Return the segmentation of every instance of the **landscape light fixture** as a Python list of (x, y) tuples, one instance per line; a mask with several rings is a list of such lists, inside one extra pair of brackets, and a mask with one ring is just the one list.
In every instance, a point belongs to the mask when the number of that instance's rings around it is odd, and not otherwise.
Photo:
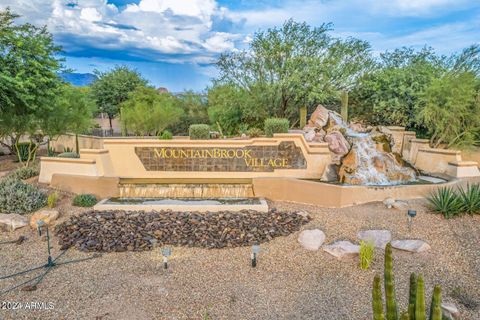
[(260, 246), (258, 245), (254, 245), (252, 246), (251, 261), (251, 265), (254, 269), (256, 267), (257, 263), (257, 256), (260, 251)]
[(61, 252), (56, 258), (52, 258), (51, 254), (50, 237), (48, 224), (41, 220), (37, 222), (37, 231), (39, 236), (42, 236), (43, 230), (45, 230), (46, 237), (47, 243), (47, 250), (48, 254), (47, 263), (43, 265), (31, 268), (12, 274), (0, 277), (0, 280), (8, 279), (31, 272), (42, 269), (45, 271), (39, 275), (29, 279), (19, 284), (15, 285), (0, 292), (0, 296), (4, 295), (18, 288), (23, 286), (22, 291), (33, 291), (37, 289), (37, 286), (52, 269), (58, 266), (63, 265), (84, 261), (99, 257), (99, 254), (95, 254), (92, 256), (85, 258), (60, 262), (56, 262), (61, 256), (65, 254), (68, 249)]
[(408, 220), (408, 227), (410, 233), (412, 227), (413, 219), (417, 214), (416, 210), (409, 209), (407, 212)]
[(168, 257), (171, 256), (171, 252), (172, 252), (171, 248), (165, 247), (166, 248), (162, 248), (161, 253), (162, 251), (163, 261), (163, 266), (165, 270), (168, 269)]

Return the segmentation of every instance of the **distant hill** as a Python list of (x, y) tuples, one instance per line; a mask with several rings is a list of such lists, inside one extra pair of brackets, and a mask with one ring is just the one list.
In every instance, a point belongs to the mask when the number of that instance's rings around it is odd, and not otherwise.
[(75, 86), (85, 86), (89, 85), (97, 79), (97, 76), (93, 74), (89, 73), (60, 73), (59, 76), (65, 81)]

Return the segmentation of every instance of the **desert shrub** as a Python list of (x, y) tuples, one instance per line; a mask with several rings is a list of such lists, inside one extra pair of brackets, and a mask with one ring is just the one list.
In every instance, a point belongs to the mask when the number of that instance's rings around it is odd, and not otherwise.
[(72, 153), (74, 152), (73, 148), (68, 147), (64, 147), (63, 153)]
[(196, 140), (209, 139), (210, 137), (210, 126), (206, 124), (191, 124), (189, 128), (189, 135), (191, 139)]
[(0, 179), (0, 212), (7, 213), (17, 213), (22, 214), (34, 211), (46, 205), (47, 203), (47, 198), (46, 193), (37, 187), (23, 182), (20, 180), (12, 178), (7, 178), (5, 179)]
[(476, 310), (480, 305), (470, 292), (465, 289), (461, 287), (455, 287), (452, 291), (450, 295), (451, 297), (455, 299), (467, 308), (471, 310)]
[(54, 193), (49, 194), (47, 200), (47, 204), (49, 208), (54, 208), (56, 206), (59, 196), (57, 192), (52, 192)]
[(251, 128), (247, 131), (247, 135), (251, 138), (260, 137), (263, 133), (263, 131), (261, 129), (257, 128)]
[(75, 196), (72, 203), (73, 203), (74, 206), (85, 207), (91, 207), (93, 206), (97, 203), (97, 199), (95, 195), (89, 194), (82, 194)]
[(159, 139), (164, 140), (169, 140), (173, 138), (173, 136), (171, 132), (167, 130), (163, 131), (159, 136)]
[(374, 251), (375, 247), (373, 242), (369, 241), (368, 242), (362, 241), (360, 243), (360, 249), (359, 256), (360, 260), (359, 265), (360, 263), (360, 268), (367, 271), (374, 257)]
[(58, 155), (57, 156), (57, 157), (64, 158), (80, 158), (79, 154), (78, 154), (74, 152), (66, 152), (62, 153)]
[(480, 213), (480, 184), (476, 184), (472, 185), (468, 184), (466, 189), (459, 188), (459, 192), (463, 205), (462, 211), (469, 214)]
[(463, 209), (463, 203), (462, 199), (452, 188), (444, 187), (445, 188), (440, 188), (431, 193), (427, 198), (433, 211), (443, 214), (445, 218), (450, 218), (462, 213)]
[(264, 125), (264, 131), (267, 136), (268, 137), (272, 137), (276, 133), (288, 133), (289, 125), (289, 120), (284, 118), (269, 118), (265, 120)]
[(21, 180), (30, 179), (28, 178), (34, 177), (39, 175), (39, 168), (37, 167), (23, 167), (18, 169), (17, 169), (12, 172), (8, 175), (8, 178), (16, 179)]
[(21, 142), (23, 143), (18, 143), (18, 152), (17, 157), (19, 161), (23, 162), (28, 161), (30, 153), (36, 148), (36, 144), (28, 142)]
[(0, 150), (0, 156), (6, 155), (5, 154), (3, 150)]

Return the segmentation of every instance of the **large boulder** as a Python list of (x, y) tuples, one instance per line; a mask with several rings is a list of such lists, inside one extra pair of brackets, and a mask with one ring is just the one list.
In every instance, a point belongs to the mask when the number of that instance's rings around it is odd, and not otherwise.
[(431, 249), (430, 245), (424, 241), (422, 240), (406, 239), (408, 240), (395, 240), (391, 242), (392, 247), (401, 250), (417, 253), (427, 251)]
[(444, 316), (449, 320), (454, 320), (461, 319), (461, 316), (459, 311), (455, 304), (451, 303), (442, 303), (441, 306), (443, 313)]
[(308, 127), (308, 126), (303, 129), (305, 140), (308, 142), (324, 142), (325, 132), (325, 131), (319, 128), (312, 127)]
[(0, 229), (4, 229), (9, 231), (13, 231), (20, 228), (24, 227), (28, 225), (28, 219), (25, 217), (18, 214), (0, 214)]
[(332, 162), (339, 164), (342, 157), (343, 157), (348, 153), (350, 149), (350, 145), (341, 132), (337, 131), (332, 131), (325, 136), (325, 140), (328, 144), (329, 150), (333, 153), (332, 158)]
[(303, 230), (300, 234), (298, 238), (298, 241), (304, 249), (315, 251), (319, 249), (323, 243), (326, 237), (324, 232), (318, 229), (314, 229), (312, 230)]
[(358, 255), (360, 250), (360, 246), (354, 244), (349, 241), (338, 241), (334, 243), (323, 247), (323, 250), (339, 259), (351, 257), (354, 257)]
[(312, 114), (309, 120), (307, 125), (310, 127), (315, 127), (322, 128), (327, 124), (329, 117), (329, 110), (324, 107), (325, 106), (319, 105), (318, 105), (315, 110)]
[(366, 230), (358, 232), (357, 237), (361, 240), (365, 241), (366, 242), (373, 242), (376, 248), (379, 248), (384, 249), (388, 242), (390, 242), (392, 237), (390, 231), (388, 230)]
[(30, 224), (31, 228), (36, 229), (38, 225), (37, 224), (38, 221), (42, 221), (46, 224), (51, 225), (59, 216), (59, 211), (54, 209), (44, 209), (38, 211), (33, 214), (30, 220)]

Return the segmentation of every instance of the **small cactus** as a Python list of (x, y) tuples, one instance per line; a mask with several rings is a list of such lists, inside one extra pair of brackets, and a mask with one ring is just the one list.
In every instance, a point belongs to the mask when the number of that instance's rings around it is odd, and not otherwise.
[(429, 320), (442, 320), (441, 298), (441, 287), (437, 285), (434, 288), (432, 299), (430, 312), (430, 316)]
[(384, 320), (383, 304), (382, 300), (381, 279), (379, 275), (375, 275), (373, 283), (372, 297), (373, 315), (373, 319), (376, 320)]
[(408, 308), (409, 320), (415, 320), (415, 310), (416, 296), (417, 278), (415, 274), (416, 273), (411, 273), (410, 278), (409, 297), (409, 303)]
[(398, 315), (396, 299), (395, 294), (395, 289), (394, 282), (393, 269), (392, 248), (390, 243), (386, 244), (385, 253), (384, 278), (385, 293), (386, 307), (387, 312), (386, 313), (386, 320), (398, 320)]
[(417, 281), (416, 299), (415, 310), (415, 320), (426, 320), (425, 307), (425, 299), (424, 284), (423, 277), (419, 274)]

